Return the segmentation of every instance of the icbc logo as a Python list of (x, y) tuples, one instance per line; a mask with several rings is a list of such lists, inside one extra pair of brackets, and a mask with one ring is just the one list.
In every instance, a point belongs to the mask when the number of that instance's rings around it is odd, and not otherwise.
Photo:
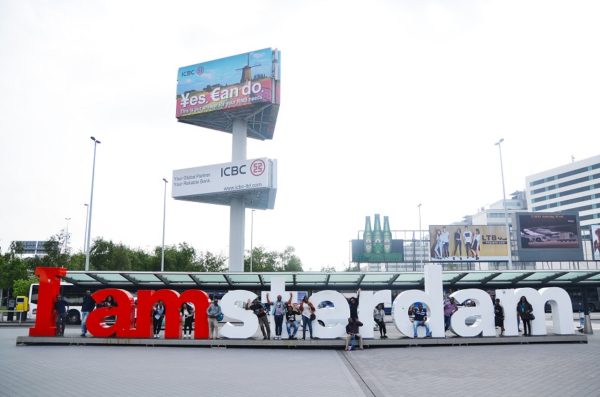
[(221, 168), (221, 177), (226, 176), (235, 176), (241, 174), (246, 174), (245, 167), (246, 169), (246, 165), (239, 166), (241, 167), (236, 166)]
[(256, 160), (251, 163), (250, 168), (251, 174), (254, 176), (259, 176), (263, 174), (265, 170), (265, 164), (263, 160)]

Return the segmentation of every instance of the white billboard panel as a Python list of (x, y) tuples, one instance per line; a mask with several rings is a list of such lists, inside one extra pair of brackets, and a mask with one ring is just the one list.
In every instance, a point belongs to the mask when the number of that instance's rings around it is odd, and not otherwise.
[(247, 208), (273, 208), (276, 189), (276, 160), (264, 158), (255, 159), (177, 170), (173, 171), (172, 195), (173, 199), (229, 205), (231, 198), (240, 197), (244, 199)]

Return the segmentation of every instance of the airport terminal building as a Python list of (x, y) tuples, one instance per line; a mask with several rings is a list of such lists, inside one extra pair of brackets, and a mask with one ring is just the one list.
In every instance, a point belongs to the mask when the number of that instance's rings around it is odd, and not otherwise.
[(586, 240), (590, 232), (590, 226), (600, 223), (600, 155), (574, 162), (526, 177), (526, 188), (527, 206), (531, 212), (548, 212), (571, 211), (578, 212), (582, 236)]

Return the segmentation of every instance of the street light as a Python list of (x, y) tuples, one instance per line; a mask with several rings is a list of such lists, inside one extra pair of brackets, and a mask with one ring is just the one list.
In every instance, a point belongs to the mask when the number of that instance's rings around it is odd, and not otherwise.
[(251, 227), (250, 246), (250, 272), (254, 271), (253, 270), (253, 219), (255, 210), (253, 208), (251, 211)]
[(420, 251), (419, 256), (420, 254), (421, 263), (422, 265), (423, 261), (423, 243), (422, 234), (421, 215), (421, 209), (422, 203), (419, 203), (417, 207), (418, 207), (419, 219), (419, 229)]
[(89, 272), (90, 252), (90, 242), (92, 219), (93, 196), (94, 190), (95, 166), (96, 154), (96, 150), (97, 144), (102, 143), (93, 136), (90, 137), (94, 142), (94, 148), (93, 165), (92, 174), (91, 191), (90, 198), (87, 224), (88, 224), (87, 230), (86, 247), (86, 255), (85, 270)]
[(164, 253), (165, 233), (166, 211), (166, 194), (167, 184), (168, 182), (166, 178), (163, 178), (164, 184), (164, 190), (163, 211), (163, 224), (162, 243), (161, 264), (161, 272), (164, 272)]
[(508, 217), (508, 213), (506, 203), (505, 184), (504, 180), (503, 165), (501, 145), (505, 139), (502, 138), (494, 144), (499, 147), (499, 152), (501, 172), (502, 183), (503, 197), (503, 204), (505, 221), (505, 225), (507, 233), (508, 260), (508, 266), (509, 270), (512, 270), (512, 257), (511, 242), (511, 238)]
[(64, 247), (63, 249), (65, 254), (67, 253), (69, 236), (69, 231), (68, 233), (69, 227), (69, 222), (71, 219), (72, 218), (68, 217), (64, 219), (66, 220), (65, 236)]
[(83, 203), (86, 208), (86, 220), (84, 234), (83, 244), (84, 244), (83, 248), (83, 252), (86, 252), (87, 254), (87, 245), (86, 243), (88, 226), (89, 216), (89, 206), (87, 203)]

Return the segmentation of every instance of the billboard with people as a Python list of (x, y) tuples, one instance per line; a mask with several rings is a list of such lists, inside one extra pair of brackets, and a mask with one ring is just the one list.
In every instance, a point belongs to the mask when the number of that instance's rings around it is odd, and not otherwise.
[(600, 224), (595, 224), (597, 225), (591, 225), (592, 250), (593, 254), (593, 259), (596, 260), (600, 260)]
[(433, 261), (449, 261), (482, 260), (488, 261), (493, 260), (508, 260), (508, 256), (507, 235), (505, 226), (483, 225), (429, 225), (430, 241), (430, 256)]

